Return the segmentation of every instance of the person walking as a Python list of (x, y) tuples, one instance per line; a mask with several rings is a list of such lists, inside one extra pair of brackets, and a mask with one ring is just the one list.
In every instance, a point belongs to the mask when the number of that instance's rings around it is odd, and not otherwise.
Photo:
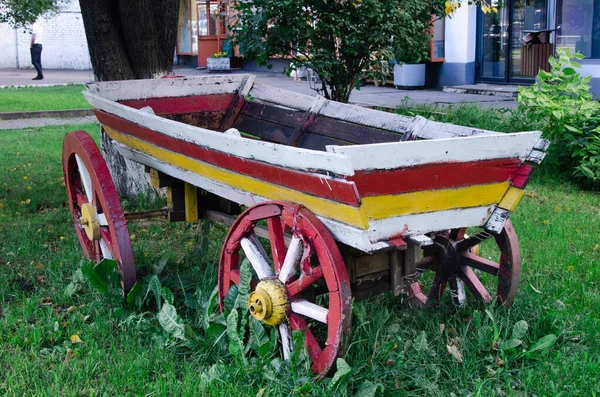
[(41, 61), (42, 45), (42, 35), (43, 31), (40, 25), (35, 18), (30, 21), (32, 24), (32, 32), (30, 49), (31, 57), (31, 61), (37, 72), (37, 76), (31, 80), (41, 80), (44, 78), (43, 74)]

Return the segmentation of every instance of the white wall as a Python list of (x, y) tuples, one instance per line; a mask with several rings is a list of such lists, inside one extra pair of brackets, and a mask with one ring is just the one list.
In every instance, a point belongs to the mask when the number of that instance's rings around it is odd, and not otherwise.
[(468, 6), (464, 1), (461, 6), (451, 18), (447, 17), (445, 23), (445, 62), (452, 63), (467, 63), (475, 61), (476, 51), (476, 36), (477, 8), (474, 6)]
[[(91, 68), (86, 38), (78, 2), (73, 0), (68, 4), (62, 7), (60, 14), (48, 18), (40, 17), (39, 22), (43, 30), (42, 43), (43, 47), (42, 58), (42, 65), (44, 69), (73, 69), (86, 70)], [(25, 28), (17, 29), (16, 33), (8, 24), (0, 24), (0, 68), (32, 68), (30, 54), (30, 45), (31, 33)]]

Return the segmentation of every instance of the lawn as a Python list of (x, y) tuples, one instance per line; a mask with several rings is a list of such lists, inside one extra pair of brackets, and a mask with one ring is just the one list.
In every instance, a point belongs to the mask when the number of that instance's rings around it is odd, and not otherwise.
[(83, 85), (75, 84), (45, 87), (12, 87), (0, 88), (0, 112), (25, 112), (51, 110), (86, 109), (90, 108), (90, 106), (81, 93), (85, 88)]
[[(351, 395), (378, 386), (376, 394), (389, 396), (600, 395), (600, 213), (600, 196), (581, 190), (547, 171), (537, 172), (512, 220), (520, 239), (523, 267), (520, 291), (512, 308), (483, 305), (469, 299), (467, 309), (455, 310), (447, 298), (440, 307), (425, 311), (411, 309), (402, 299), (386, 294), (353, 305), (353, 331), (345, 359), (352, 371), (343, 378), (314, 382), (305, 366), (287, 367), (274, 357), (266, 361), (252, 359), (245, 365), (234, 360), (229, 352), (174, 339), (160, 327), (152, 300), (140, 310), (124, 309), (119, 299), (106, 297), (76, 277), (83, 257), (70, 216), (63, 184), (60, 147), (65, 133), (82, 128), (98, 139), (98, 124), (3, 131), (0, 135), (0, 273), (0, 394), (11, 396), (65, 395), (70, 396), (122, 395), (301, 396)], [(161, 284), (175, 292), (175, 306), (185, 321), (201, 335), (202, 306), (216, 285), (216, 262), (225, 230), (215, 224), (168, 224), (158, 221), (129, 223), (138, 271), (142, 277), (158, 273)], [(123, 202), (127, 211), (153, 206), (142, 198)], [(552, 346), (535, 350), (537, 342), (553, 335), (557, 338)], [(449, 353), (448, 346), (455, 345), (462, 355), (462, 363)], [(74, 294), (66, 288), (73, 281), (82, 287)], [(506, 347), (516, 335), (520, 344), (514, 348)], [(163, 272), (156, 269), (166, 260), (167, 264)]]

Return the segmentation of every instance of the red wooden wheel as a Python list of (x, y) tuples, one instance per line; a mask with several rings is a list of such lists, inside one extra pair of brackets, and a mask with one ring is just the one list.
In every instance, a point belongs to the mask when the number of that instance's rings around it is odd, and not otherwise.
[(136, 274), (131, 243), (123, 211), (113, 182), (106, 164), (98, 148), (92, 138), (84, 131), (76, 131), (66, 135), (63, 142), (63, 169), (69, 204), (78, 237), (86, 257), (97, 263), (103, 258), (116, 260), (122, 279), (121, 283), (124, 295), (130, 290), (136, 281)]
[[(280, 320), (274, 315), (262, 321), (268, 324), (278, 326), (284, 359), (289, 359), (291, 352), (291, 329), (305, 331), (305, 344), (314, 372), (321, 376), (326, 375), (332, 368), (338, 355), (342, 353), (344, 343), (350, 332), (351, 310), (351, 290), (345, 266), (337, 245), (324, 225), (306, 208), (286, 202), (267, 202), (251, 207), (238, 218), (230, 230), (222, 249), (218, 279), (218, 290), (222, 311), (224, 299), (232, 283), (238, 284), (240, 278), (239, 269), (242, 253), (248, 258), (256, 274), (252, 284), (253, 293), (250, 297), (249, 310), (257, 319), (253, 297), (257, 297), (257, 311), (265, 304), (271, 304), (271, 297), (284, 302)], [(266, 220), (271, 248), (266, 251), (256, 233), (257, 222)], [(290, 231), (292, 237), (288, 244), (283, 231)]]
[[(435, 272), (434, 279), (427, 295), (421, 292), (421, 286), (415, 282), (410, 288), (411, 297), (413, 302), (423, 306), (430, 307), (438, 304), (446, 287), (449, 287), (451, 299), (456, 306), (462, 306), (466, 300), (465, 287), (476, 297), (488, 303), (492, 301), (495, 297), (498, 303), (510, 305), (515, 297), (519, 283), (522, 264), (517, 236), (509, 219), (502, 232), (496, 236), (483, 230), (470, 237), (466, 236), (464, 228), (437, 234), (434, 240), (436, 245), (424, 250), (424, 258), (417, 267), (422, 271), (429, 269)], [(492, 256), (492, 260), (479, 255), (475, 252), (474, 247), (484, 243), (484, 256)], [(491, 292), (485, 285), (484, 278), (490, 284), (494, 284), (496, 291)]]

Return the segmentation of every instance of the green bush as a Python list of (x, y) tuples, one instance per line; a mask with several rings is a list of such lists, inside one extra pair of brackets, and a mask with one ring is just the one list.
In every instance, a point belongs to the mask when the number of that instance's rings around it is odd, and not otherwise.
[(529, 87), (520, 87), (517, 101), (520, 105), (520, 110), (530, 122), (539, 124), (543, 130), (544, 137), (551, 141), (549, 160), (558, 164), (561, 169), (567, 171), (580, 183), (588, 187), (598, 188), (600, 184), (600, 102), (593, 100), (590, 91), (590, 77), (581, 77), (575, 69), (581, 67), (574, 59), (582, 59), (583, 55), (579, 53), (573, 55), (567, 48), (558, 48), (558, 59), (550, 58), (551, 72), (540, 71), (537, 77), (540, 82)]

